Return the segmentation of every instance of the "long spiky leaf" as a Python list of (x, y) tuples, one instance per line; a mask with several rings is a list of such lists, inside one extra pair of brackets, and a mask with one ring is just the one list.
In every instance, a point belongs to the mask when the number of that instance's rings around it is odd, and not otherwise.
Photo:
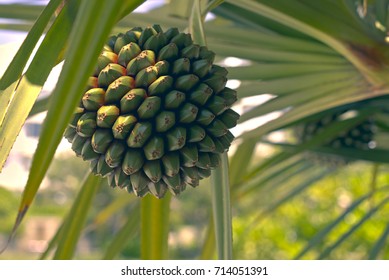
[(353, 211), (361, 204), (371, 196), (371, 194), (370, 193), (362, 196), (356, 200), (340, 215), (334, 220), (330, 223), (324, 228), (317, 233), (314, 237), (310, 239), (306, 246), (296, 255), (295, 259), (300, 259), (312, 248), (321, 242), (339, 223), (341, 223), (348, 214)]
[(379, 210), (389, 202), (389, 197), (387, 197), (384, 199), (378, 204), (368, 212), (355, 224), (347, 231), (341, 236), (333, 243), (323, 250), (319, 256), (318, 255), (318, 259), (323, 259), (329, 256), (329, 254), (341, 244), (350, 236), (357, 230), (366, 222)]
[(128, 216), (127, 220), (122, 227), (116, 234), (115, 237), (109, 245), (106, 250), (103, 257), (104, 260), (109, 260), (115, 258), (123, 249), (127, 244), (128, 240), (131, 240), (131, 238), (134, 238), (139, 231), (140, 219), (140, 210), (139, 203), (135, 203)]
[(57, 242), (57, 247), (56, 251), (54, 255), (54, 259), (70, 259), (74, 256), (77, 244), (80, 236), (90, 208), (94, 197), (97, 192), (98, 188), (101, 183), (101, 178), (98, 177), (91, 173), (86, 177), (80, 191), (77, 196), (67, 217), (64, 221), (63, 225), (59, 233)]
[(378, 240), (376, 242), (371, 249), (368, 255), (368, 259), (377, 259), (377, 258), (379, 254), (384, 248), (386, 243), (389, 236), (389, 222), (386, 227), (384, 229)]

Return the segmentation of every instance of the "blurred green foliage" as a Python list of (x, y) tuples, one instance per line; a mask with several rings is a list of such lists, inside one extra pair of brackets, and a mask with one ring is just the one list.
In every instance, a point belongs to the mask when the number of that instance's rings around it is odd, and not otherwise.
[[(263, 219), (258, 220), (258, 208), (248, 207), (241, 210), (241, 214), (236, 214), (233, 221), (234, 227), (234, 253), (237, 259), (293, 259), (314, 235), (334, 220), (359, 197), (367, 193), (372, 186), (372, 165), (362, 162), (358, 162), (336, 169), (334, 173), (315, 183), (305, 191), (277, 209)], [(367, 254), (375, 244), (387, 225), (387, 217), (389, 213), (389, 205), (385, 206), (374, 215), (329, 255), (327, 259), (368, 259)], [(316, 259), (325, 248), (334, 242), (361, 219), (384, 196), (382, 192), (365, 201), (345, 217), (328, 235), (302, 258), (308, 259)], [(378, 186), (384, 186), (388, 184), (389, 178), (387, 167), (381, 166), (375, 179)], [(385, 246), (379, 256), (380, 259), (387, 259), (389, 255), (389, 246)], [(271, 204), (275, 198), (269, 197), (266, 203)], [(254, 197), (254, 201), (258, 198)]]

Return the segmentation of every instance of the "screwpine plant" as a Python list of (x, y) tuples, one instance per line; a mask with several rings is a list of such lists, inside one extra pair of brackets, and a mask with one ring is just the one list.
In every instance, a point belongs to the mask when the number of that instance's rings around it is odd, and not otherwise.
[[(146, 13), (131, 13), (134, 9), (146, 1), (109, 1), (51, 0), (46, 6), (0, 5), (0, 17), (18, 19), (0, 28), (28, 31), (28, 35), (0, 80), (0, 166), (4, 164), (19, 132), (28, 117), (43, 111), (47, 113), (18, 210), (13, 233), (17, 230), (34, 199), (53, 159), (57, 147), (64, 135), (74, 152), (90, 164), (90, 170), (61, 226), (42, 257), (46, 259), (51, 250), (55, 259), (74, 259), (78, 241), (85, 227), (99, 230), (112, 217), (122, 222), (101, 258), (120, 258), (122, 250), (140, 232), (142, 259), (169, 259), (168, 241), (171, 194), (178, 200), (199, 190), (184, 190), (187, 185), (211, 191), (211, 204), (197, 206), (207, 210), (209, 220), (203, 226), (207, 229), (198, 249), (200, 259), (228, 259), (233, 257), (232, 231), (235, 235), (234, 251), (236, 258), (273, 258), (280, 255), (290, 258), (347, 258), (345, 251), (354, 253), (353, 258), (379, 258), (388, 253), (385, 247), (389, 233), (387, 206), (389, 196), (382, 180), (389, 162), (387, 97), (389, 93), (388, 1), (342, 0), (279, 0), (202, 1), (173, 0)], [(362, 163), (371, 171), (371, 182), (357, 192), (342, 186), (350, 194), (350, 203), (342, 208), (332, 208), (334, 215), (323, 222), (312, 221), (312, 230), (309, 234), (292, 226), (298, 248), (271, 247), (272, 238), (250, 241), (251, 230), (266, 223), (266, 217), (277, 217), (283, 207), (292, 207), (294, 200), (304, 200), (303, 207), (312, 207), (309, 191), (336, 172)], [(103, 192), (100, 186), (104, 182), (112, 187), (123, 188), (135, 195), (122, 195), (122, 190), (103, 188), (113, 194), (118, 194), (105, 209), (96, 214), (94, 198)], [(37, 99), (51, 70), (61, 61), (63, 67), (56, 86), (49, 97)], [(354, 232), (368, 228), (374, 223), (375, 233), (363, 238)], [(357, 221), (348, 225), (341, 224), (350, 213)], [(226, 87), (227, 77), (238, 84), (238, 89)], [(240, 58), (243, 64), (231, 66), (229, 57)], [(262, 123), (255, 120), (270, 113), (275, 116)], [(284, 140), (275, 142), (272, 132), (281, 132)], [(232, 205), (239, 227), (232, 227)], [(356, 249), (365, 239), (373, 240), (362, 249)], [(263, 103), (256, 101), (269, 93), (272, 97)], [(271, 150), (262, 153), (263, 144)], [(210, 11), (214, 16), (204, 21)], [(329, 159), (338, 164), (327, 165)], [(272, 218), (272, 226), (280, 221)], [(37, 46), (42, 34), (44, 40)]]

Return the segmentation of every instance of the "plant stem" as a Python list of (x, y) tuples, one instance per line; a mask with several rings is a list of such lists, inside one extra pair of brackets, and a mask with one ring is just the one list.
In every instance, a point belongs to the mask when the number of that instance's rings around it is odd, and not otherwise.
[(156, 260), (167, 259), (168, 255), (168, 242), (169, 222), (170, 204), (171, 196), (168, 192), (163, 199), (158, 199), (151, 195), (148, 195), (142, 199), (141, 204), (141, 259), (146, 260)]
[(221, 164), (212, 174), (212, 195), (213, 213), (216, 237), (216, 246), (218, 254), (218, 259), (225, 260), (232, 259), (232, 221), (230, 199), (230, 191), (227, 153), (223, 153), (221, 157)]
[[(212, 187), (212, 196), (213, 216), (215, 232), (216, 246), (218, 254), (218, 258), (223, 260), (232, 259), (232, 223), (231, 218), (230, 195), (229, 173), (228, 164), (228, 157), (226, 152), (221, 155), (221, 164), (217, 169), (213, 171), (211, 177)], [(203, 22), (204, 18), (201, 13), (200, 0), (193, 1), (193, 3), (191, 16), (189, 22), (189, 30), (191, 33), (195, 42), (201, 45), (206, 45), (205, 32), (204, 34)], [(211, 244), (205, 245), (210, 248)], [(207, 240), (211, 242), (213, 240)]]

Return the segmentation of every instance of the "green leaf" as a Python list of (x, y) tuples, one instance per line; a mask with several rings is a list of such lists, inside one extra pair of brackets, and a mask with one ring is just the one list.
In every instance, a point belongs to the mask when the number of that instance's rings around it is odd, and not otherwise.
[(33, 106), (28, 116), (29, 117), (31, 117), (42, 112), (47, 111), (49, 102), (51, 96), (47, 96), (47, 97), (42, 98), (36, 101)]
[[(352, 27), (350, 25), (355, 24), (354, 18), (350, 17), (350, 13), (343, 12), (336, 20), (333, 15), (334, 11), (331, 14), (327, 6), (332, 2), (324, 1), (326, 2), (319, 1), (304, 3), (300, 1), (289, 1), (285, 2), (261, 0), (253, 1), (248, 0), (234, 1), (229, 0), (226, 2), (243, 9), (250, 13), (256, 14), (260, 17), (252, 19), (256, 24), (260, 24), (257, 19), (264, 17), (273, 21), (294, 29), (304, 34), (312, 37), (322, 42), (335, 50), (354, 65), (365, 77), (368, 81), (375, 85), (380, 86), (387, 84), (385, 78), (388, 74), (380, 69), (372, 69), (357, 50), (360, 44), (374, 48), (377, 44), (369, 35), (362, 32), (358, 23)], [(327, 9), (327, 14), (322, 13), (321, 7)], [(337, 7), (339, 9), (342, 3), (339, 3)], [(345, 17), (349, 18), (344, 22), (343, 23)], [(355, 52), (353, 47), (356, 48)]]
[(188, 0), (171, 0), (169, 4), (169, 14), (173, 16), (187, 19), (190, 15), (192, 6), (192, 1)]
[(300, 259), (310, 250), (317, 245), (321, 243), (332, 230), (343, 221), (346, 216), (353, 211), (360, 205), (370, 197), (371, 197), (371, 193), (364, 195), (359, 198), (352, 203), (345, 211), (334, 220), (330, 223), (324, 228), (317, 233), (314, 237), (310, 239), (306, 246), (298, 253), (294, 259)]
[(382, 26), (386, 27), (387, 25), (387, 20), (389, 1), (387, 0), (376, 0), (375, 3), (374, 7), (375, 9), (375, 14), (377, 19), (380, 23)]
[[(49, 3), (31, 30), (2, 77), (0, 81), (0, 172), (17, 136), (29, 113), (36, 99), (62, 48), (67, 38), (66, 34), (69, 26), (65, 23), (73, 21), (63, 14), (60, 15), (50, 29), (42, 43), (25, 75), (21, 77), (24, 68), (32, 52), (60, 1), (56, 0)], [(62, 32), (63, 36), (58, 36), (58, 32)], [(50, 40), (51, 47), (46, 46)]]
[[(241, 85), (238, 89), (240, 98), (269, 93), (278, 95), (278, 96), (309, 89), (313, 92), (316, 88), (320, 88), (322, 86), (327, 86), (333, 83), (338, 83), (346, 81), (355, 81), (355, 73), (348, 71), (342, 72), (317, 73), (302, 75), (290, 76), (283, 78), (278, 78), (261, 81), (243, 81)], [(355, 91), (357, 88), (354, 83), (351, 87)]]
[[(268, 215), (272, 213), (278, 208), (284, 204), (288, 202), (293, 198), (298, 195), (316, 182), (323, 178), (331, 172), (327, 170), (322, 170), (318, 172), (313, 172), (307, 169), (307, 178), (304, 177), (303, 182), (292, 188), (289, 192), (279, 199), (272, 203), (263, 210), (263, 212), (258, 215), (254, 220), (258, 221), (261, 220)], [(289, 181), (291, 177), (289, 176), (283, 176), (284, 183)], [(300, 174), (302, 173), (297, 173)]]
[(208, 225), (206, 227), (206, 233), (204, 239), (204, 241), (199, 258), (201, 260), (210, 260), (214, 259), (215, 253), (215, 245), (216, 241), (215, 234), (215, 230), (213, 218), (212, 213), (209, 219)]
[[(286, 149), (265, 161), (253, 170), (252, 175), (248, 175), (238, 186), (234, 188), (234, 195), (241, 196), (248, 193), (253, 190), (259, 185), (269, 180), (292, 167), (300, 161), (299, 156), (302, 157), (301, 152), (320, 146), (323, 142), (336, 136), (342, 131), (354, 126), (363, 120), (370, 113), (366, 112), (354, 118), (352, 118), (337, 122), (327, 127), (327, 128), (316, 135), (310, 140), (300, 145), (289, 145), (289, 149)], [(299, 154), (301, 154), (295, 158), (292, 157)], [(282, 145), (283, 147), (287, 147), (286, 145)]]
[(243, 138), (259, 138), (268, 133), (297, 123), (303, 119), (316, 113), (339, 106), (377, 96), (385, 95), (385, 92), (372, 92), (369, 94), (363, 91), (359, 91), (355, 88), (349, 88), (332, 95), (324, 96), (295, 107), (281, 116), (274, 120), (270, 121), (259, 127), (243, 133), (240, 137)]
[(381, 251), (384, 249), (385, 245), (386, 242), (389, 236), (389, 222), (381, 234), (381, 235), (377, 241), (371, 249), (369, 253), (368, 258), (369, 260), (376, 259)]
[(121, 195), (113, 199), (111, 203), (109, 204), (103, 209), (95, 216), (91, 225), (91, 227), (97, 227), (104, 224), (115, 215), (128, 205), (133, 204), (131, 203), (136, 203), (136, 197), (131, 195)]
[(77, 243), (86, 220), (88, 212), (91, 207), (93, 199), (96, 193), (101, 182), (101, 178), (96, 176), (91, 173), (86, 178), (71, 208), (69, 213), (64, 221), (63, 225), (60, 232), (57, 242), (57, 248), (53, 259), (63, 259), (61, 260), (71, 259), (74, 255)]
[(141, 204), (141, 258), (144, 260), (160, 260), (167, 259), (168, 255), (168, 244), (169, 222), (170, 206), (171, 194), (167, 193), (163, 199), (158, 199), (151, 195), (148, 195), (142, 199)]
[(371, 114), (371, 110), (367, 110), (363, 112), (361, 111), (359, 115), (353, 118), (348, 119), (336, 122), (330, 125), (325, 129), (311, 138), (310, 140), (302, 144), (298, 145), (291, 146), (291, 149), (286, 149), (272, 157), (259, 166), (255, 171), (256, 172), (262, 171), (262, 170), (287, 159), (292, 156), (300, 153), (309, 149), (311, 149), (321, 145), (329, 139), (332, 139), (342, 131), (346, 130), (354, 126), (359, 123), (363, 120), (370, 114)]
[[(126, 0), (125, 2), (124, 0), (120, 8), (120, 18), (122, 18), (126, 16), (136, 9), (139, 6), (145, 2), (147, 1), (145, 0), (138, 0), (132, 1)], [(132, 14), (131, 17), (133, 16)]]
[(334, 149), (329, 147), (317, 147), (312, 149), (314, 151), (320, 153), (331, 154), (341, 156), (349, 159), (356, 160), (362, 160), (381, 163), (389, 163), (389, 151), (387, 150), (377, 148), (369, 150), (361, 150), (357, 149), (349, 148)]
[(49, 242), (47, 247), (45, 251), (42, 254), (39, 259), (42, 260), (46, 259), (51, 252), (53, 250), (54, 250), (57, 245), (61, 232), (63, 228), (63, 222), (58, 228), (54, 235)]
[(128, 214), (128, 219), (119, 231), (115, 233), (115, 237), (109, 245), (104, 254), (103, 259), (106, 260), (110, 260), (114, 258), (120, 253), (127, 244), (128, 241), (135, 237), (135, 235), (139, 232), (140, 218), (140, 210), (139, 203), (136, 203), (133, 208)]
[[(301, 155), (297, 154), (303, 150), (296, 153), (295, 150), (290, 149), (290, 150), (286, 149), (279, 151), (275, 151), (273, 155), (263, 160), (258, 162), (258, 164), (253, 167), (248, 174), (243, 179), (242, 184), (246, 183), (250, 180), (256, 177), (261, 175), (266, 170), (270, 168), (283, 168), (288, 165), (293, 163), (296, 164), (301, 160)], [(263, 142), (266, 143), (268, 142)]]
[(291, 92), (288, 94), (283, 94), (272, 99), (264, 103), (254, 107), (241, 115), (239, 122), (241, 123), (250, 119), (268, 114), (273, 112), (287, 109), (293, 106), (295, 107), (311, 101), (314, 101), (319, 98), (324, 97), (333, 93), (348, 89), (353, 86), (353, 79), (347, 79), (349, 80), (334, 81), (331, 83), (324, 84), (311, 87), (295, 92)]
[(343, 57), (324, 54), (316, 54), (296, 52), (284, 50), (275, 50), (272, 48), (267, 48), (264, 46), (246, 46), (243, 48), (238, 45), (230, 45), (212, 41), (210, 41), (208, 45), (211, 50), (222, 56), (231, 56), (231, 54), (236, 54), (238, 57), (260, 62), (273, 62), (296, 63), (304, 63), (308, 64), (315, 63), (327, 65), (343, 65), (347, 62)]
[[(292, 172), (297, 168), (297, 173), (301, 172), (306, 171), (307, 167), (306, 162), (300, 155), (294, 156), (290, 154), (282, 153), (272, 157), (257, 168), (256, 172), (253, 172), (253, 175), (245, 178), (242, 182), (234, 188), (233, 195), (235, 197), (242, 197), (252, 195), (253, 191), (255, 191), (259, 188), (270, 182), (272, 182), (272, 186), (276, 185), (273, 181), (277, 181), (279, 178), (282, 182), (286, 178), (288, 178), (296, 173)], [(268, 164), (271, 160), (271, 165)]]
[[(0, 136), (0, 170), (4, 163), (8, 154), (38, 95), (46, 79), (57, 60), (61, 55), (61, 51), (67, 39), (74, 17), (70, 10), (75, 8), (72, 0), (69, 4), (64, 8), (55, 21), (48, 32), (33, 59), (28, 69), (23, 77), (19, 80), (16, 90), (13, 94), (11, 102), (9, 103), (5, 117), (1, 125)], [(29, 193), (32, 187), (26, 187), (22, 199), (13, 229), (9, 237), (8, 243), (12, 238), (20, 224), (29, 207), (30, 203), (35, 195), (35, 193)], [(13, 90), (15, 85), (13, 84), (4, 91)], [(51, 138), (51, 132), (47, 132)], [(8, 94), (3, 92), (5, 96)], [(39, 188), (39, 185), (34, 188)]]
[[(292, 34), (283, 35), (273, 32), (267, 32), (255, 29), (244, 27), (237, 27), (235, 20), (227, 24), (221, 25), (220, 22), (215, 22), (211, 21), (206, 23), (207, 33), (212, 41), (220, 43), (229, 43), (236, 44), (237, 41), (243, 47), (251, 47), (260, 46), (265, 49), (283, 51), (291, 51), (301, 53), (305, 53), (327, 55), (337, 58), (341, 58), (341, 56), (329, 47), (316, 41), (306, 38), (293, 37)], [(230, 35), (234, 33), (234, 37)], [(235, 56), (239, 56), (238, 52)], [(234, 13), (236, 15), (235, 10)]]
[(256, 146), (257, 142), (255, 139), (250, 139), (241, 142), (237, 148), (230, 162), (230, 173), (229, 177), (231, 186), (234, 186), (240, 182), (244, 177), (245, 173), (249, 170), (249, 166), (252, 158), (254, 154), (254, 150)]
[[(170, 11), (171, 6), (175, 7), (172, 1), (169, 4), (156, 9), (152, 10), (147, 13), (143, 14), (134, 13), (122, 19), (117, 25), (116, 30), (120, 32), (126, 32), (129, 26), (145, 26), (150, 25), (150, 22), (155, 22), (155, 19), (158, 18), (158, 22), (161, 26), (165, 28), (176, 27), (183, 30), (183, 29), (187, 28), (188, 21), (181, 17), (171, 16), (171, 9)], [(179, 5), (188, 5), (184, 1), (180, 0), (175, 2), (179, 3), (175, 8), (179, 7)]]
[[(329, 174), (328, 170), (316, 170), (311, 166), (305, 162), (307, 167), (306, 173), (298, 172), (294, 172), (280, 173), (279, 176), (273, 176), (267, 184), (267, 189), (262, 189), (262, 193), (265, 193), (268, 198), (262, 201), (258, 199), (253, 201), (253, 208), (260, 203), (263, 209), (258, 209), (258, 212), (251, 213), (250, 221), (247, 221), (244, 232), (248, 233), (262, 221), (267, 217), (274, 213), (275, 210), (286, 203), (290, 202), (293, 198), (301, 193), (325, 176)], [(265, 187), (258, 184), (257, 189), (260, 187)], [(306, 176), (301, 176), (301, 174), (306, 174)]]
[[(344, 73), (349, 70), (350, 72), (354, 70), (351, 65), (346, 65), (342, 66), (338, 65), (330, 65), (311, 63), (313, 64), (293, 63), (283, 63), (256, 63), (250, 66), (234, 67), (228, 67), (228, 77), (232, 79), (247, 80), (251, 80), (266, 79), (266, 80), (283, 78), (290, 77), (296, 78), (298, 76), (313, 74), (326, 74), (334, 72)], [(330, 75), (333, 77), (336, 75)], [(309, 82), (308, 78), (306, 82)]]
[[(136, 197), (132, 196), (126, 196), (128, 195), (123, 196), (121, 195), (115, 199), (107, 206), (98, 213), (94, 218), (93, 222), (85, 228), (85, 233), (101, 225), (106, 223), (112, 216), (116, 214), (126, 206), (130, 203), (135, 201)], [(64, 228), (64, 223), (57, 229), (57, 230), (54, 236), (50, 241), (48, 246), (45, 251), (40, 257), (40, 259), (46, 259), (49, 253), (57, 246), (60, 235), (61, 237), (63, 226)], [(113, 240), (113, 244), (117, 241)], [(68, 217), (64, 218), (68, 220)], [(115, 253), (112, 250), (111, 253)]]
[(202, 17), (205, 18), (206, 14), (211, 11), (220, 5), (225, 1), (223, 0), (210, 0), (212, 1), (208, 1), (208, 3), (202, 14)]
[[(2, 18), (13, 19), (31, 21), (35, 21), (36, 19), (42, 11), (43, 7), (39, 5), (13, 4), (4, 4), (0, 5), (0, 17)], [(50, 1), (48, 5), (52, 2), (57, 2), (54, 4), (59, 4), (58, 1)]]
[[(41, 14), (27, 35), (23, 43), (20, 47), (6, 71), (0, 81), (0, 91), (4, 90), (10, 86), (13, 83), (19, 79), (22, 73), (23, 69), (27, 62), (32, 52), (39, 40), (50, 20), (55, 11), (61, 2), (61, 0), (54, 0), (50, 1)], [(9, 5), (7, 5), (2, 8), (5, 8)], [(31, 6), (28, 8), (31, 9)]]
[(347, 231), (334, 242), (326, 248), (321, 253), (318, 258), (319, 259), (323, 259), (327, 257), (330, 253), (340, 245), (350, 236), (357, 230), (366, 222), (379, 210), (389, 202), (389, 197), (387, 197), (381, 201), (378, 205), (374, 207), (368, 212), (355, 224)]
[(201, 11), (200, 0), (194, 0), (193, 3), (192, 10), (189, 21), (189, 33), (192, 34), (192, 38), (194, 42), (195, 43), (204, 46), (208, 45), (207, 44), (205, 37), (205, 35), (203, 25), (203, 19), (201, 13)]

